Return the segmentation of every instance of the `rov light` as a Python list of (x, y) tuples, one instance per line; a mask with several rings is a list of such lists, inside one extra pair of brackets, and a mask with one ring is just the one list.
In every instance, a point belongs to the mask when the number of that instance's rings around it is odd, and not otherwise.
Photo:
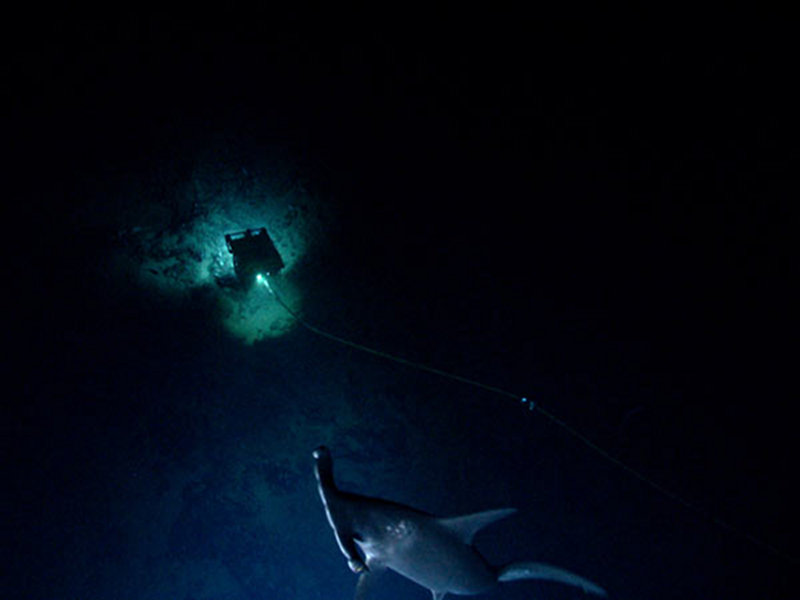
[(268, 278), (269, 274), (265, 275), (261, 273), (258, 273), (255, 278), (256, 285), (262, 285), (267, 288), (270, 293), (274, 293), (269, 283), (269, 279)]

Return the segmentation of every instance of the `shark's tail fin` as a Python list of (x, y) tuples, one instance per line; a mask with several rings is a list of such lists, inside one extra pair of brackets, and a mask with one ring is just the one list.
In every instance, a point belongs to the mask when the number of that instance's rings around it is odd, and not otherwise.
[(498, 575), (498, 581), (503, 582), (524, 579), (547, 580), (581, 588), (584, 592), (604, 597), (608, 595), (602, 588), (590, 581), (566, 570), (548, 564), (529, 562), (515, 562), (500, 568)]

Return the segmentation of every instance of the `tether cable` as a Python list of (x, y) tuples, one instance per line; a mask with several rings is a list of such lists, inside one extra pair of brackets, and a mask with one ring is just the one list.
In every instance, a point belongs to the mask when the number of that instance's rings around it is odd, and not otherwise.
[(281, 297), (269, 282), (269, 276), (258, 275), (257, 281), (265, 286), (281, 306), (303, 327), (313, 333), (337, 343), (414, 369), (430, 373), (512, 399), (520, 403), (530, 411), (535, 411), (542, 415), (608, 461), (664, 496), (717, 526), (791, 563), (799, 563), (798, 558), (787, 553), (767, 542), (709, 513), (641, 473), (614, 456), (567, 423), (525, 396), (515, 393), (421, 363), (403, 358), (341, 337), (319, 328), (307, 321), (283, 301)]

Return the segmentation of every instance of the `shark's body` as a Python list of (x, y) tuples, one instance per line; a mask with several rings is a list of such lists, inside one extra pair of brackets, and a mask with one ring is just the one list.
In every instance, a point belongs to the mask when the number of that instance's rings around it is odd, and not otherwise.
[(361, 574), (358, 590), (364, 591), (368, 573), (383, 568), (388, 568), (429, 589), (435, 600), (441, 600), (447, 593), (467, 595), (483, 593), (495, 587), (499, 582), (520, 579), (550, 580), (582, 588), (586, 592), (605, 596), (603, 589), (583, 578), (562, 569), (541, 563), (515, 563), (499, 568), (491, 566), (472, 545), (472, 539), (478, 530), (513, 513), (515, 509), (498, 509), (454, 518), (440, 518), (397, 503), (340, 491), (334, 483), (332, 459), (328, 448), (320, 447), (314, 451), (316, 478), (321, 499), (338, 544), (352, 571)]

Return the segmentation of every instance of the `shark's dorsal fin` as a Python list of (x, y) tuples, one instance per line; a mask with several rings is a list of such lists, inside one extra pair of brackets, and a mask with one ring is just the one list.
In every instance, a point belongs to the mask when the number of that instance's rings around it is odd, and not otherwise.
[(456, 534), (457, 537), (466, 544), (471, 544), (475, 534), (483, 528), (491, 524), (516, 512), (515, 508), (503, 508), (455, 517), (443, 518), (438, 519), (439, 523), (447, 529)]

